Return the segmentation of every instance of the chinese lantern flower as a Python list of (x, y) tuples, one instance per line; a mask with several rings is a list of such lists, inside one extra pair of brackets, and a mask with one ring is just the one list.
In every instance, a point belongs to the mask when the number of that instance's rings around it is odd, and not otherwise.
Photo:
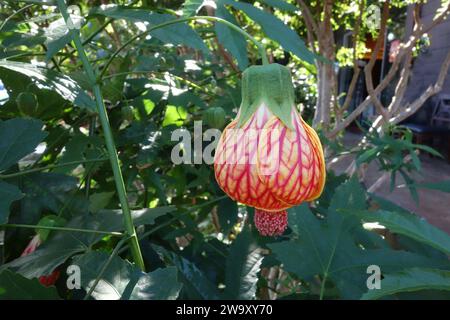
[(254, 222), (261, 235), (268, 236), (282, 235), (287, 226), (287, 209), (306, 201), (311, 201), (319, 197), (322, 192), (325, 181), (325, 165), (322, 147), (316, 132), (304, 122), (296, 108), (294, 90), (289, 69), (278, 64), (260, 66), (253, 66), (244, 71), (242, 82), (242, 102), (236, 118), (225, 128), (218, 143), (214, 160), (215, 177), (222, 190), (235, 201), (255, 208)]
[[(58, 270), (54, 270), (50, 275), (46, 275), (39, 277), (39, 282), (43, 285), (47, 287), (54, 285), (58, 279), (60, 275), (60, 271)], [(29, 243), (23, 252), (22, 251), (21, 257), (26, 256), (34, 252), (37, 248), (42, 242), (40, 238), (39, 234), (36, 234)]]

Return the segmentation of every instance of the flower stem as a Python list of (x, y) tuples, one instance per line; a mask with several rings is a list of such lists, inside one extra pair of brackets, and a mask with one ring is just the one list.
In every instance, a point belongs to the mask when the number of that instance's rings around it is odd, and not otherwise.
[(241, 34), (247, 38), (254, 43), (257, 47), (261, 56), (262, 62), (264, 65), (269, 64), (266, 52), (266, 49), (264, 45), (238, 26), (223, 19), (218, 17), (208, 16), (195, 16), (191, 17), (188, 17), (177, 19), (172, 20), (156, 25), (143, 32), (132, 37), (127, 41), (113, 53), (106, 63), (102, 70), (100, 74), (99, 79), (103, 79), (104, 76), (109, 66), (117, 55), (126, 47), (133, 42), (139, 38), (145, 36), (151, 32), (155, 30), (169, 26), (174, 24), (197, 20), (205, 20), (217, 22), (222, 23), (226, 25), (235, 31)]
[(119, 232), (106, 231), (89, 229), (74, 228), (68, 227), (45, 226), (38, 225), (18, 224), (0, 224), (0, 228), (16, 228), (35, 229), (52, 230), (57, 231), (78, 232), (86, 233), (101, 234), (115, 236), (123, 236), (123, 233)]
[(126, 233), (130, 236), (130, 243), (131, 253), (134, 261), (139, 268), (144, 271), (145, 267), (136, 232), (133, 223), (130, 209), (127, 198), (125, 186), (120, 166), (117, 152), (105, 105), (103, 99), (100, 87), (93, 69), (90, 64), (80, 38), (79, 31), (75, 28), (67, 11), (67, 6), (64, 0), (57, 0), (58, 6), (68, 28), (87, 76), (92, 85), (92, 88), (97, 106), (100, 122), (102, 127), (116, 186), (116, 188), (122, 209)]

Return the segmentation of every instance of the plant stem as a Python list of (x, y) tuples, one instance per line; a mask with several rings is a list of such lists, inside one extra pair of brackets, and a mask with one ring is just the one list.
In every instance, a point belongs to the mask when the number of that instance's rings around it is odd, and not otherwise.
[(114, 141), (112, 131), (110, 126), (106, 108), (104, 103), (100, 87), (94, 72), (90, 64), (80, 38), (79, 31), (75, 29), (68, 13), (66, 4), (64, 0), (57, 0), (58, 6), (71, 35), (79, 56), (83, 64), (84, 69), (92, 85), (100, 121), (103, 131), (113, 173), (117, 191), (119, 198), (123, 214), (125, 230), (130, 237), (130, 244), (132, 256), (135, 263), (141, 270), (145, 271), (145, 267), (136, 232), (134, 227), (126, 193), (125, 185), (119, 163), (118, 155)]
[(141, 33), (132, 37), (116, 50), (106, 63), (103, 69), (100, 74), (99, 79), (103, 79), (103, 75), (104, 76), (109, 66), (117, 55), (127, 46), (134, 41), (139, 38), (144, 36), (153, 31), (168, 26), (175, 24), (180, 23), (197, 20), (201, 19), (211, 21), (222, 23), (226, 25), (235, 31), (241, 34), (246, 37), (251, 41), (257, 46), (261, 56), (263, 64), (268, 64), (266, 49), (264, 45), (258, 41), (252, 36), (242, 29), (234, 24), (227, 21), (221, 18), (210, 16), (194, 16), (192, 17), (188, 17), (177, 19), (172, 20), (167, 22), (156, 25)]
[[(179, 218), (191, 212), (203, 207), (227, 198), (229, 196), (222, 196), (208, 201), (204, 203), (187, 208), (186, 211), (162, 223), (161, 223), (157, 226), (143, 233), (139, 236), (139, 240), (141, 240), (145, 238), (159, 230), (167, 226), (168, 226), (175, 221), (181, 219)], [(127, 248), (122, 248), (124, 249), (119, 252), (121, 253)]]
[[(109, 79), (120, 76), (127, 75), (151, 74), (164, 74), (163, 72), (149, 71), (130, 71), (126, 72), (122, 72), (109, 75), (102, 78), (104, 80)], [(180, 81), (184, 82), (189, 85), (196, 89), (200, 90), (209, 95), (215, 96), (214, 94), (208, 91), (203, 87), (193, 82), (188, 79), (175, 75), (172, 74), (171, 76)]]
[(325, 291), (325, 286), (327, 278), (327, 274), (324, 274), (324, 276), (321, 283), (321, 286), (319, 299), (322, 300), (323, 300), (323, 298)]
[(8, 21), (16, 15), (26, 10), (35, 5), (36, 4), (29, 4), (19, 9), (6, 18), (0, 26), (0, 30), (2, 30), (4, 26), (5, 26)]
[(124, 234), (120, 232), (115, 232), (98, 230), (88, 229), (73, 228), (67, 227), (43, 226), (37, 225), (17, 224), (0, 224), (0, 228), (16, 228), (37, 229), (52, 230), (57, 231), (78, 232), (86, 233), (101, 234), (115, 236), (123, 236)]
[[(85, 193), (86, 199), (88, 199), (91, 186), (91, 171), (90, 169), (86, 176), (85, 187)], [(89, 137), (93, 137), (95, 133), (96, 121), (96, 116), (93, 116), (91, 119), (89, 127)]]
[(53, 169), (62, 167), (74, 165), (81, 164), (96, 162), (100, 162), (108, 160), (110, 158), (99, 158), (97, 159), (91, 159), (79, 161), (73, 161), (59, 164), (51, 165), (45, 167), (35, 168), (27, 170), (25, 170), (9, 174), (1, 175), (0, 174), (0, 179), (4, 179), (13, 178), (20, 176), (29, 174), (41, 171)]

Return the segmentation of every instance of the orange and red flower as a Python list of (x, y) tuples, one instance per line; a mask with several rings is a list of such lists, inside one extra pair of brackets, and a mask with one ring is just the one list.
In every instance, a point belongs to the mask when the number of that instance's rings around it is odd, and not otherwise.
[(243, 99), (237, 117), (224, 130), (217, 147), (214, 161), (215, 177), (220, 187), (234, 200), (255, 208), (255, 225), (263, 236), (281, 235), (287, 227), (287, 209), (306, 201), (312, 201), (321, 195), (325, 181), (325, 165), (321, 143), (315, 131), (303, 121), (295, 106), (294, 91), (289, 70), (277, 63), (263, 66), (252, 66), (243, 73), (242, 93)]

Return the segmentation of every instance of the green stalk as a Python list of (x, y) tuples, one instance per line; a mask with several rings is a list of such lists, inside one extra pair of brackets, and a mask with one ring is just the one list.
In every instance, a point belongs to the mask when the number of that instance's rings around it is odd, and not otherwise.
[(117, 191), (122, 209), (126, 233), (130, 236), (130, 246), (133, 259), (136, 264), (141, 270), (145, 271), (145, 267), (136, 232), (133, 223), (131, 213), (128, 202), (123, 178), (119, 163), (118, 156), (111, 129), (106, 109), (99, 84), (98, 84), (96, 76), (90, 64), (80, 38), (79, 31), (75, 29), (68, 13), (66, 4), (64, 0), (57, 0), (58, 6), (61, 13), (71, 34), (74, 43), (88, 78), (92, 84), (94, 94), (100, 121), (102, 127), (115, 181)]
[(173, 20), (167, 22), (156, 25), (141, 33), (132, 37), (116, 50), (106, 63), (103, 69), (100, 74), (99, 79), (103, 79), (103, 77), (114, 58), (126, 47), (137, 39), (141, 37), (145, 36), (151, 32), (158, 29), (175, 24), (180, 23), (197, 20), (201, 19), (211, 21), (222, 23), (226, 25), (235, 31), (241, 34), (246, 37), (256, 45), (259, 51), (264, 65), (269, 64), (266, 53), (266, 49), (264, 45), (258, 41), (252, 36), (242, 29), (234, 24), (227, 21), (221, 18), (210, 16), (195, 16), (191, 17), (187, 17)]
[(115, 236), (123, 236), (124, 234), (120, 232), (116, 232), (97, 230), (89, 229), (85, 229), (66, 227), (46, 226), (22, 224), (0, 224), (0, 228), (16, 228), (35, 229), (52, 230), (57, 231), (78, 232), (86, 233), (99, 234)]
[(29, 4), (19, 9), (6, 18), (0, 26), (0, 31), (1, 31), (8, 21), (16, 15), (23, 12), (24, 11), (35, 5), (36, 4)]
[(99, 158), (97, 159), (90, 159), (79, 161), (74, 161), (58, 164), (26, 170), (21, 171), (9, 174), (3, 174), (5, 175), (0, 174), (0, 179), (4, 179), (13, 178), (33, 173), (52, 169), (64, 167), (74, 165), (90, 163), (106, 161), (109, 158)]

